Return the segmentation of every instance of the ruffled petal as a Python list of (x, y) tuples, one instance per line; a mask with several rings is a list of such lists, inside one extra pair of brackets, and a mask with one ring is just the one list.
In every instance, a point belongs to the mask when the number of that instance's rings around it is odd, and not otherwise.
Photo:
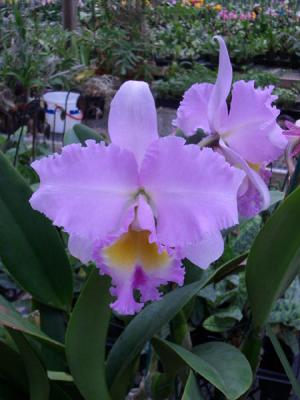
[(148, 85), (146, 82), (136, 81), (126, 81), (120, 88), (111, 102), (108, 124), (108, 130), (112, 142), (122, 148), (133, 152), (139, 165), (143, 157), (146, 149), (151, 142), (158, 138), (157, 115), (154, 100)]
[(254, 81), (247, 82), (239, 81), (233, 85), (232, 99), (227, 128), (221, 132), (221, 136), (231, 148), (249, 162), (256, 163), (270, 162), (279, 158), (282, 154), (287, 144), (287, 140), (282, 133), (282, 130), (276, 122), (279, 111), (272, 103), (277, 97), (270, 94), (274, 87), (270, 87), (263, 89), (256, 89), (254, 86)]
[(227, 109), (226, 100), (230, 92), (232, 80), (232, 68), (226, 45), (222, 37), (218, 36), (213, 37), (218, 41), (220, 47), (219, 58), (219, 66), (217, 78), (216, 82), (213, 88), (212, 93), (209, 99), (208, 108), (208, 117), (210, 125), (210, 129), (212, 133), (219, 133), (220, 129), (226, 125), (227, 121)]
[(88, 262), (92, 261), (93, 248), (93, 244), (92, 242), (88, 240), (75, 235), (70, 235), (69, 237), (68, 244), (68, 248), (71, 254), (75, 257), (79, 259), (83, 264), (87, 264)]
[(141, 267), (136, 269), (134, 287), (138, 289), (141, 295), (141, 301), (144, 303), (148, 301), (155, 301), (160, 299), (162, 294), (158, 289), (161, 285), (165, 285), (169, 282), (177, 283), (180, 287), (183, 284), (184, 280), (185, 271), (179, 259), (174, 259), (167, 267), (159, 269), (154, 269), (151, 271), (147, 270), (146, 274)]
[(196, 244), (187, 246), (184, 250), (185, 256), (192, 262), (196, 265), (203, 269), (208, 268), (212, 262), (216, 261), (222, 255), (224, 251), (224, 241), (221, 233), (217, 231), (206, 236), (202, 240)]
[(140, 181), (150, 198), (150, 204), (157, 222), (157, 234), (158, 242), (169, 247), (182, 247), (199, 242), (205, 235), (228, 227), (238, 223), (237, 200), (237, 192), (244, 176), (243, 172), (229, 166), (221, 155), (208, 148), (201, 150), (196, 145), (184, 145), (184, 140), (177, 137), (165, 137), (151, 144), (146, 153), (140, 172)]
[(136, 301), (134, 297), (134, 292), (135, 270), (131, 271), (121, 272), (120, 271), (116, 272), (109, 271), (109, 275), (113, 278), (112, 279), (114, 286), (111, 290), (111, 294), (116, 297), (116, 300), (111, 304), (111, 308), (121, 315), (133, 315), (138, 312), (143, 308), (144, 304), (145, 303)]
[(227, 161), (232, 165), (245, 171), (246, 176), (238, 194), (238, 201), (239, 211), (242, 216), (251, 217), (268, 208), (270, 204), (270, 192), (263, 178), (252, 168), (249, 165), (240, 155), (227, 146), (225, 144), (221, 139), (220, 142), (220, 147)]
[(113, 145), (106, 147), (93, 141), (86, 141), (87, 147), (83, 147), (79, 144), (75, 144), (64, 147), (61, 155), (56, 154), (34, 162), (32, 166), (40, 177), (40, 187), (31, 197), (30, 202), (33, 208), (45, 214), (56, 225), (64, 228), (69, 234), (81, 237), (91, 242), (105, 237), (109, 234), (119, 234), (127, 229), (134, 217), (134, 194), (138, 188), (138, 168), (133, 154), (126, 150), (122, 150)]
[(183, 131), (186, 136), (190, 136), (194, 134), (198, 129), (202, 129), (205, 133), (210, 134), (211, 132), (208, 119), (208, 102), (213, 89), (213, 85), (208, 83), (203, 83), (201, 84), (195, 84), (190, 87), (184, 94), (183, 98), (177, 111), (177, 118), (173, 121), (174, 125)]
[(143, 307), (144, 303), (150, 300), (158, 300), (161, 295), (158, 290), (159, 286), (171, 282), (182, 284), (184, 277), (184, 270), (181, 266), (180, 258), (175, 251), (169, 253), (166, 249), (160, 249), (156, 243), (149, 243), (149, 231), (136, 231), (130, 230), (117, 239), (111, 242), (100, 242), (95, 244), (93, 254), (93, 258), (102, 273), (111, 276), (113, 287), (111, 291), (113, 295), (117, 297), (116, 301), (110, 305), (120, 314), (131, 315), (138, 311)]

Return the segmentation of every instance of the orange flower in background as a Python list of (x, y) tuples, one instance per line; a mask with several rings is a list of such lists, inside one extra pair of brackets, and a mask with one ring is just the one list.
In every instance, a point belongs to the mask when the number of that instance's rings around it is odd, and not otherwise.
[(222, 5), (220, 4), (218, 4), (214, 6), (214, 9), (218, 12), (220, 12), (222, 9)]

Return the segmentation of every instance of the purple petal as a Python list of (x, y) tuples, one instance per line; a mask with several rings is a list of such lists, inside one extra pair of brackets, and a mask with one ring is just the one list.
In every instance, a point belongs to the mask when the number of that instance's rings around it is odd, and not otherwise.
[(229, 166), (221, 155), (214, 152), (210, 149), (200, 150), (198, 146), (192, 145), (184, 145), (184, 140), (177, 137), (167, 137), (150, 144), (141, 167), (140, 180), (150, 198), (150, 204), (157, 222), (157, 234), (158, 242), (169, 247), (182, 247), (199, 242), (206, 234), (215, 232), (238, 223), (237, 200), (237, 192), (244, 176), (243, 172)]
[(208, 118), (208, 102), (213, 89), (213, 85), (208, 83), (203, 83), (201, 84), (195, 84), (190, 87), (184, 94), (184, 96), (177, 111), (177, 117), (175, 121), (174, 120), (174, 125), (183, 131), (186, 136), (190, 136), (194, 134), (198, 129), (203, 129), (207, 134), (211, 133)]
[(40, 187), (31, 197), (30, 202), (33, 208), (45, 214), (56, 225), (64, 228), (69, 234), (81, 237), (92, 242), (120, 231), (125, 231), (134, 218), (134, 205), (133, 194), (138, 190), (138, 178), (137, 165), (133, 155), (126, 150), (120, 150), (117, 146), (113, 145), (106, 147), (93, 141), (86, 141), (87, 147), (83, 147), (79, 144), (75, 144), (64, 147), (61, 155), (56, 154), (34, 162), (32, 166), (40, 177)]
[(217, 232), (211, 234), (204, 237), (199, 243), (192, 245), (187, 246), (184, 250), (185, 256), (192, 262), (196, 265), (204, 269), (208, 268), (210, 264), (219, 258), (223, 254), (224, 248), (224, 242), (221, 233), (217, 231)]
[(150, 206), (143, 195), (139, 195), (138, 197), (136, 211), (136, 217), (133, 225), (133, 229), (140, 230), (144, 230), (150, 232), (149, 239), (149, 243), (157, 242), (156, 231), (155, 221), (154, 216), (152, 210)]
[(141, 301), (143, 302), (159, 300), (161, 296), (161, 294), (158, 289), (161, 285), (165, 285), (169, 282), (176, 283), (181, 286), (184, 281), (185, 270), (181, 265), (181, 260), (175, 259), (166, 267), (168, 268), (154, 269), (146, 273), (141, 269), (136, 269), (136, 275), (138, 278), (135, 282), (135, 288), (139, 290), (141, 294)]
[(300, 127), (295, 124), (291, 123), (290, 121), (286, 120), (285, 122), (285, 126), (289, 129), (288, 130), (284, 130), (283, 133), (288, 136), (300, 136)]
[(275, 160), (281, 156), (287, 144), (287, 140), (282, 133), (282, 130), (276, 122), (279, 111), (272, 103), (276, 97), (271, 95), (273, 87), (262, 89), (254, 89), (254, 81), (247, 82), (239, 81), (233, 85), (232, 100), (226, 131), (222, 130), (222, 137), (231, 148), (249, 162), (256, 163), (269, 162)]
[(239, 193), (239, 199), (238, 201), (240, 214), (246, 217), (254, 216), (261, 211), (267, 209), (270, 204), (270, 193), (268, 188), (262, 177), (255, 171), (249, 165), (240, 155), (227, 146), (226, 146), (224, 142), (220, 140), (220, 147), (224, 154), (227, 161), (232, 165), (236, 167), (240, 168), (245, 171), (246, 175), (243, 185), (240, 189)]
[(110, 271), (109, 275), (112, 276), (112, 280), (115, 287), (111, 289), (111, 294), (117, 297), (115, 301), (111, 304), (111, 308), (121, 315), (133, 315), (138, 312), (143, 308), (144, 304), (139, 302), (135, 300), (134, 295), (134, 290), (135, 270), (131, 271), (118, 271), (117, 273), (113, 273)]
[(232, 80), (232, 68), (226, 45), (222, 37), (216, 35), (215, 38), (218, 42), (220, 47), (219, 58), (219, 68), (218, 73), (217, 80), (213, 88), (212, 93), (209, 100), (208, 107), (208, 118), (210, 122), (210, 129), (212, 133), (219, 133), (220, 129), (226, 125), (227, 115), (227, 109), (226, 100), (230, 92)]
[(88, 240), (75, 235), (70, 235), (69, 237), (68, 244), (68, 248), (70, 252), (73, 256), (77, 258), (84, 264), (86, 264), (92, 261), (93, 248), (93, 244), (92, 242)]
[(133, 152), (139, 165), (143, 157), (146, 149), (152, 141), (158, 139), (157, 120), (157, 115), (154, 100), (148, 85), (146, 82), (136, 81), (126, 81), (120, 88), (113, 99), (111, 103), (108, 124), (108, 130), (112, 142), (122, 148)]

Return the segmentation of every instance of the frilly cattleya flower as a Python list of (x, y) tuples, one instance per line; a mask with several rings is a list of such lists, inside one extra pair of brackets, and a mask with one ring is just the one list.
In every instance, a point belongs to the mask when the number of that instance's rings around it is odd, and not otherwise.
[[(157, 119), (154, 100), (147, 84), (143, 82), (130, 81), (123, 84), (112, 101), (108, 125), (111, 144), (107, 145), (90, 140), (86, 141), (86, 146), (75, 144), (65, 146), (60, 154), (55, 154), (34, 162), (32, 166), (40, 177), (40, 187), (29, 200), (33, 208), (45, 214), (55, 225), (63, 228), (69, 235), (69, 251), (85, 263), (91, 260), (97, 263), (101, 273), (111, 275), (113, 285), (112, 294), (118, 298), (111, 306), (120, 314), (132, 314), (140, 310), (146, 301), (160, 299), (158, 287), (168, 282), (183, 283), (184, 275), (181, 259), (186, 257), (204, 269), (223, 253), (223, 241), (220, 231), (238, 223), (237, 192), (245, 174), (226, 163), (223, 156), (208, 149), (201, 150), (197, 145), (185, 145), (185, 139), (172, 136), (159, 138), (157, 130)], [(135, 296), (139, 290), (140, 297)]]
[(233, 84), (230, 111), (228, 111), (227, 100), (231, 90), (232, 78), (232, 68), (224, 40), (220, 37), (216, 37), (220, 45), (219, 68), (217, 79), (215, 84), (204, 83), (192, 85), (185, 93), (177, 113), (177, 118), (173, 123), (188, 136), (193, 135), (198, 129), (202, 129), (215, 149), (223, 153), (230, 164), (246, 171), (246, 176), (238, 194), (238, 205), (240, 214), (247, 217), (253, 216), (270, 205), (270, 195), (266, 183), (269, 179), (269, 175), (265, 168), (267, 164), (281, 156), (286, 146), (287, 141), (276, 121), (279, 111), (272, 103), (277, 97), (271, 94), (273, 89), (272, 85), (263, 89), (254, 87), (254, 81), (238, 81)]
[[(300, 137), (300, 120), (297, 120), (294, 124), (289, 121), (285, 121), (285, 125), (288, 129), (284, 131), (284, 134), (292, 140), (298, 139), (297, 142), (299, 141)], [(297, 143), (294, 148), (291, 154), (292, 156), (296, 156), (300, 154), (300, 143)]]

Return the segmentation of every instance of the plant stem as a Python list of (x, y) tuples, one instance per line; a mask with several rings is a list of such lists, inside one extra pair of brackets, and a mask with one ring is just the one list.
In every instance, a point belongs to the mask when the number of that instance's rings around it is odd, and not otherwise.
[(260, 333), (252, 328), (250, 328), (245, 339), (241, 349), (244, 354), (248, 360), (253, 372), (254, 377), (255, 375), (258, 367), (260, 363), (260, 356), (262, 344), (262, 338)]

